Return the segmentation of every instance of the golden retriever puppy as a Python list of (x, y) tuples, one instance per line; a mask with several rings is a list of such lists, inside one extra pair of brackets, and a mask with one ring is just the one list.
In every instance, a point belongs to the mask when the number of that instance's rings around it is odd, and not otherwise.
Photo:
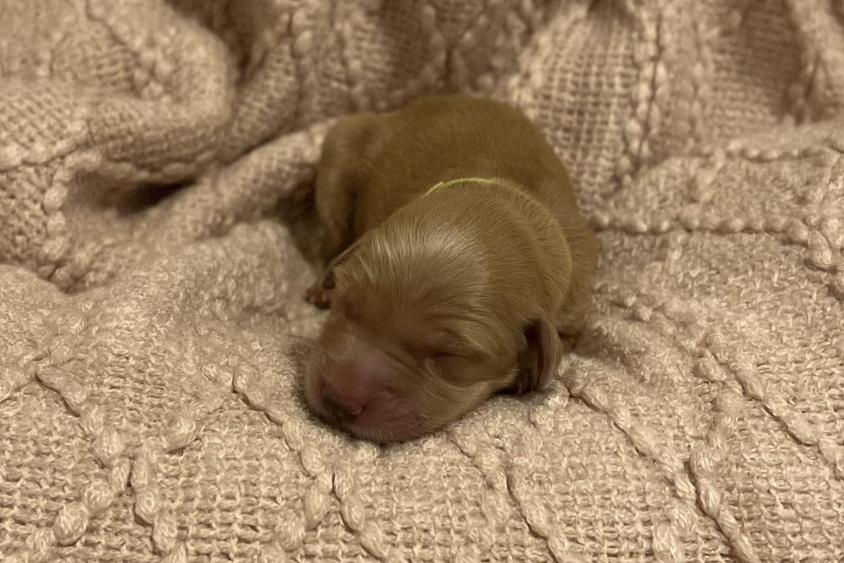
[(522, 392), (538, 389), (556, 372), (566, 340), (580, 331), (591, 301), (590, 279), (596, 264), (597, 244), (581, 217), (564, 167), (537, 130), (518, 110), (493, 101), (454, 96), (420, 98), (400, 111), (384, 115), (361, 114), (340, 120), (327, 134), (317, 172), (315, 203), (323, 232), (322, 251), (329, 265), (307, 297), (313, 303), (331, 310), (305, 373), (305, 397), (313, 411), (356, 436), (380, 442), (411, 439), (444, 426), (499, 391)]

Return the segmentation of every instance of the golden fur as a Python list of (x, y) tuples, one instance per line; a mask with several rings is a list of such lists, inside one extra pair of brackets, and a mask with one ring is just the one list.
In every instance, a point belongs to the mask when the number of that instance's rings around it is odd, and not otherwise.
[[(339, 121), (327, 135), (317, 173), (316, 207), (323, 230), (323, 256), (331, 261), (325, 275), (309, 293), (311, 302), (332, 308), (306, 373), (306, 398), (315, 411), (330, 418), (317, 381), (344, 377), (343, 363), (354, 356), (380, 373), (391, 394), (365, 406), (367, 417), (335, 421), (357, 435), (381, 441), (410, 438), (429, 432), (459, 417), (495, 392), (509, 390), (520, 392), (539, 388), (556, 371), (562, 350), (560, 339), (577, 335), (590, 305), (590, 283), (598, 246), (579, 214), (564, 166), (531, 123), (519, 111), (497, 102), (456, 96), (421, 98), (400, 111), (386, 115), (359, 114)], [(467, 180), (429, 191), (438, 182), (462, 178), (494, 179), (492, 183)]]

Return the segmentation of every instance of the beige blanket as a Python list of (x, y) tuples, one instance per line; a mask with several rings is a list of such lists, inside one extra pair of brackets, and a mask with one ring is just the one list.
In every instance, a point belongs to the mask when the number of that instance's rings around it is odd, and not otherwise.
[[(844, 8), (828, 1), (494, 0), (0, 0), (0, 560), (7, 561), (657, 561), (844, 562), (844, 121)], [(297, 392), (301, 360), (323, 317), (301, 300), (313, 276), (315, 229), (307, 199), (322, 136), (332, 117), (359, 110), (394, 108), (423, 93), (461, 91), (508, 100), (527, 111), (570, 167), (603, 247), (592, 322), (547, 396), (493, 399), (472, 416), (427, 439), (387, 449), (352, 440), (312, 419)]]

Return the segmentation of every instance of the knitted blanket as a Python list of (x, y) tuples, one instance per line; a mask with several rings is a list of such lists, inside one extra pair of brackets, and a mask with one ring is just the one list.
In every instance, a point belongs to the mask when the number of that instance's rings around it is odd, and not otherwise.
[[(237, 0), (0, 0), (0, 559), (7, 561), (669, 561), (844, 562), (844, 120), (844, 8), (821, 0), (464, 0)], [(457, 91), (506, 100), (524, 109), (569, 166), (583, 207), (602, 243), (593, 318), (547, 394), (494, 398), (463, 420), (428, 438), (386, 448), (354, 440), (312, 418), (300, 395), (301, 365), (324, 316), (302, 300), (315, 274), (315, 228), (309, 196), (322, 137), (333, 117), (357, 111), (395, 109), (420, 94)]]

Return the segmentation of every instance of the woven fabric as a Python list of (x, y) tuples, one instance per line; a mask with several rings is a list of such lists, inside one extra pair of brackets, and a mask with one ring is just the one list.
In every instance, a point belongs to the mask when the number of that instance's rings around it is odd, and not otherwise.
[[(844, 12), (839, 3), (810, 0), (570, 0), (310, 0), (211, 2), (200, 0), (0, 0), (0, 558), (4, 561), (707, 561), (844, 561), (844, 122)], [(322, 138), (333, 117), (357, 111), (394, 109), (421, 94), (457, 91), (504, 99), (524, 109), (569, 166), (585, 213), (598, 232), (603, 252), (595, 282), (596, 310), (580, 342), (545, 395), (493, 398), (469, 417), (428, 438), (385, 449), (351, 439), (311, 418), (298, 391), (302, 361), (324, 316), (302, 300), (314, 277), (315, 225), (307, 199)]]

